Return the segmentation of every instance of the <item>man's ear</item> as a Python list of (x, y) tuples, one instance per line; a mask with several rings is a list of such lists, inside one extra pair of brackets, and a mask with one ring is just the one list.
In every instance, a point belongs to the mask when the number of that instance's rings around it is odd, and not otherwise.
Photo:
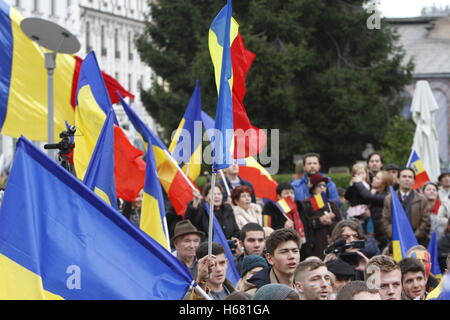
[(300, 281), (295, 281), (294, 284), (294, 286), (299, 293), (302, 294), (303, 294), (303, 286)]
[(271, 266), (273, 266), (274, 262), (273, 257), (270, 253), (266, 253), (265, 256), (266, 259)]

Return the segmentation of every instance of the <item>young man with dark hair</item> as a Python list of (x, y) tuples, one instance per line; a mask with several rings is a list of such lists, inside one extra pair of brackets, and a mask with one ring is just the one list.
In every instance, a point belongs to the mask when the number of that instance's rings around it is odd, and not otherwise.
[(380, 153), (378, 152), (372, 152), (367, 159), (367, 165), (369, 172), (369, 180), (371, 184), (373, 178), (378, 172), (382, 170), (384, 163), (383, 159)]
[[(197, 281), (199, 286), (214, 300), (223, 300), (231, 293), (235, 291), (234, 287), (226, 277), (228, 266), (228, 261), (225, 255), (225, 250), (220, 244), (213, 242), (212, 245), (212, 255), (210, 260), (208, 256), (208, 242), (203, 242), (198, 248), (196, 254), (198, 261)], [(205, 299), (192, 289), (186, 294), (185, 299), (190, 300), (201, 300)]]
[(295, 287), (300, 296), (301, 300), (330, 300), (332, 292), (331, 276), (325, 264), (321, 260), (313, 259), (307, 260), (300, 263), (297, 267), (294, 275)]
[(231, 200), (228, 196), (227, 190), (231, 191), (238, 186), (247, 186), (251, 189), (251, 194), (252, 202), (256, 204), (256, 199), (253, 184), (246, 180), (242, 179), (239, 175), (239, 165), (235, 162), (224, 170), (225, 181), (220, 179), (219, 183), (222, 187), (224, 191), (223, 192), (223, 198), (224, 202)]
[(291, 229), (280, 229), (273, 232), (266, 241), (266, 258), (270, 266), (270, 267), (262, 270), (254, 274), (248, 281), (253, 286), (247, 289), (247, 292), (251, 293), (256, 291), (256, 289), (270, 283), (277, 283), (284, 284), (290, 287), (294, 288), (294, 273), (299, 262), (300, 258), (300, 239), (297, 233)]
[[(321, 164), (320, 163), (320, 154), (316, 153), (306, 153), (303, 158), (304, 166), (304, 170), (305, 174), (301, 178), (291, 182), (295, 192), (295, 200), (300, 201), (306, 200), (310, 197), (309, 186), (310, 182), (309, 178), (316, 174), (320, 174), (325, 176), (323, 173), (320, 173)], [(335, 184), (330, 177), (326, 176), (327, 180), (328, 178), (327, 187), (329, 200), (334, 201), (339, 207), (339, 195)]]
[(403, 291), (402, 300), (425, 300), (427, 295), (426, 288), (426, 281), (425, 270), (422, 262), (417, 259), (413, 258), (405, 258), (399, 263), (402, 275), (402, 283)]
[(378, 290), (369, 288), (364, 281), (354, 281), (349, 283), (348, 283), (341, 288), (337, 294), (336, 300), (381, 300), (380, 294), (379, 294)]
[[(427, 206), (427, 198), (413, 189), (415, 178), (415, 172), (410, 168), (404, 168), (400, 170), (399, 183), (399, 189), (396, 193), (403, 207), (417, 239), (420, 244), (426, 247), (430, 239), (430, 218)], [(390, 239), (392, 239), (392, 195), (389, 194), (385, 197), (382, 220), (382, 227)]]
[(391, 257), (383, 255), (378, 255), (370, 259), (365, 270), (365, 279), (367, 284), (374, 288), (378, 287), (378, 291), (382, 300), (401, 300), (402, 292), (402, 275), (399, 264)]
[(417, 245), (412, 247), (407, 251), (406, 256), (410, 258), (415, 258), (422, 262), (424, 266), (426, 279), (427, 283), (426, 288), (426, 292), (430, 292), (436, 288), (439, 284), (439, 280), (431, 274), (432, 264), (431, 260), (431, 256), (427, 249), (421, 245)]
[(243, 252), (239, 254), (235, 257), (235, 261), (238, 272), (241, 274), (242, 268), (242, 263), (245, 256), (250, 255), (259, 255), (263, 256), (265, 248), (265, 235), (264, 230), (262, 226), (256, 223), (249, 223), (244, 225), (240, 232), (239, 246), (243, 249)]

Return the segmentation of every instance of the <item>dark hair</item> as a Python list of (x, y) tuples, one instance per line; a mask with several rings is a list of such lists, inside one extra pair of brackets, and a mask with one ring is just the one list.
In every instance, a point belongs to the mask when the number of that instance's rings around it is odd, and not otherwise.
[(277, 195), (281, 195), (282, 191), (287, 190), (294, 190), (294, 189), (291, 183), (286, 182), (283, 182), (279, 183), (276, 189), (276, 191)]
[(353, 300), (354, 296), (359, 293), (363, 292), (367, 292), (372, 294), (376, 294), (380, 292), (376, 289), (369, 289), (365, 281), (356, 280), (358, 281), (353, 281), (346, 284), (342, 287), (340, 289), (337, 294), (336, 299), (337, 300)]
[(239, 237), (241, 241), (244, 241), (248, 232), (253, 231), (262, 231), (264, 236), (264, 230), (262, 226), (257, 223), (252, 223), (250, 222), (243, 226), (240, 232), (240, 236)]
[(416, 174), (414, 170), (412, 168), (404, 167), (405, 168), (401, 168), (399, 171), (399, 177), (400, 177), (402, 172), (406, 170), (410, 170), (413, 174), (414, 179), (416, 178)]
[(298, 246), (300, 249), (300, 239), (298, 235), (294, 230), (290, 229), (289, 229), (284, 228), (273, 231), (266, 241), (266, 249), (267, 253), (273, 255), (277, 247), (282, 243), (289, 241), (294, 241)]
[(347, 227), (357, 232), (359, 240), (366, 240), (365, 234), (363, 229), (360, 223), (354, 220), (350, 219), (346, 220), (342, 220), (336, 224), (331, 234), (330, 240), (330, 244), (340, 239), (342, 235), (342, 230), (346, 227)]
[(369, 162), (374, 155), (378, 155), (382, 164), (383, 165), (384, 165), (384, 161), (382, 155), (378, 152), (372, 152), (368, 157), (366, 163), (367, 161), (367, 166), (369, 163)]
[(415, 273), (417, 272), (421, 272), (425, 277), (425, 271), (423, 263), (419, 260), (414, 258), (405, 258), (399, 263), (402, 275), (402, 281), (405, 274), (409, 272)]
[[(207, 196), (209, 192), (212, 187), (213, 186), (209, 183), (208, 183), (203, 187), (202, 191), (202, 195), (205, 197)], [(216, 182), (215, 187), (219, 188), (222, 193), (224, 192), (224, 191), (223, 187), (219, 184), (217, 184)]]
[(249, 193), (251, 197), (252, 195), (252, 191), (249, 186), (238, 186), (231, 191), (231, 195), (232, 203), (235, 205), (237, 205), (237, 203), (240, 198), (241, 194), (245, 193)]
[(321, 162), (321, 157), (319, 153), (306, 153), (303, 157), (303, 163), (305, 163), (307, 158), (312, 157), (316, 157), (318, 159), (319, 165)]
[[(198, 260), (202, 258), (207, 255), (208, 255), (208, 242), (204, 242), (200, 244), (196, 252), (196, 256)], [(224, 254), (225, 252), (224, 248), (219, 244), (214, 242), (212, 244), (212, 255), (216, 255), (216, 256), (220, 254)]]
[(245, 292), (237, 291), (235, 291), (231, 293), (223, 300), (251, 300), (251, 295)]

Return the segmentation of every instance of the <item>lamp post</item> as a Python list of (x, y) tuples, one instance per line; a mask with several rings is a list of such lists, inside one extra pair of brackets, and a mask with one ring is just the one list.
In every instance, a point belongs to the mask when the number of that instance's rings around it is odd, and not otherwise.
[[(44, 53), (45, 61), (45, 68), (47, 69), (48, 79), (48, 144), (54, 144), (54, 133), (54, 72), (56, 68), (56, 57), (58, 53), (74, 54), (80, 50), (80, 43), (76, 37), (63, 27), (53, 22), (39, 18), (27, 18), (21, 21), (21, 29), (31, 40), (37, 43), (39, 47), (42, 47), (50, 51)], [(54, 150), (48, 149), (48, 156), (53, 159), (55, 158), (55, 154)]]

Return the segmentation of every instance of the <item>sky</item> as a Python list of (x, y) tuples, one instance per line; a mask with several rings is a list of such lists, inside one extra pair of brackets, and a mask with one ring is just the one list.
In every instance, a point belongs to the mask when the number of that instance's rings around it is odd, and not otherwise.
[(382, 12), (382, 16), (387, 17), (413, 17), (421, 15), (421, 11), (423, 7), (431, 7), (434, 3), (437, 7), (441, 6), (445, 7), (446, 5), (450, 5), (450, 0), (378, 0), (377, 8)]

